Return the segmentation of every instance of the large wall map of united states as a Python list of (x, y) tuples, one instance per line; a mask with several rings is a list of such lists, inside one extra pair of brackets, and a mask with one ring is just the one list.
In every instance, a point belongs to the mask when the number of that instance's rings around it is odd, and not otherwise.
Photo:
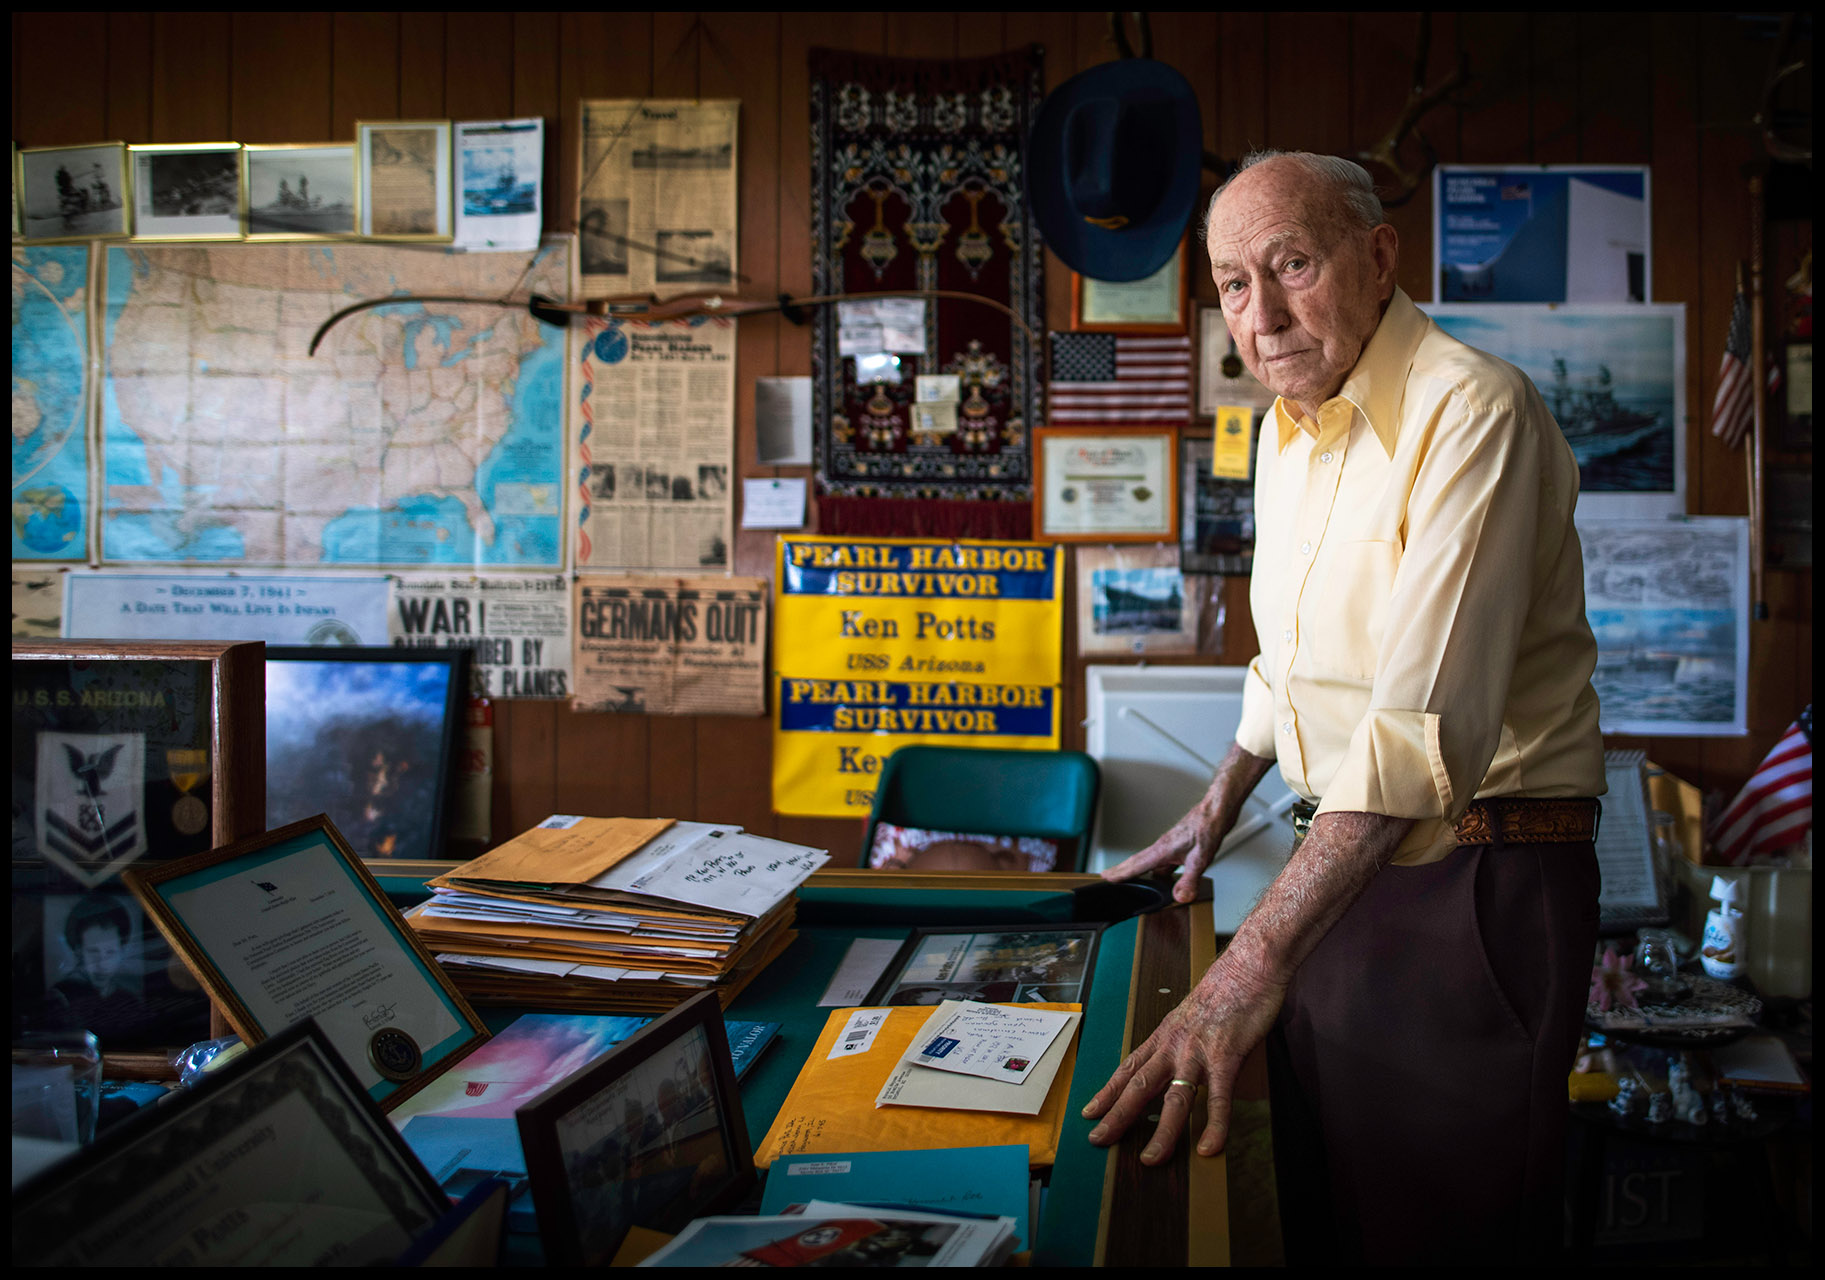
[(312, 358), (308, 344), (322, 321), (350, 303), (397, 294), (491, 297), (568, 296), (568, 247), (556, 241), (537, 254), (473, 254), (360, 243), (114, 247), (106, 255), (102, 421), (102, 558), (110, 562), (313, 565), (557, 567), (562, 554), (564, 334), (534, 320), (524, 308), (412, 302), (360, 312), (335, 325)]

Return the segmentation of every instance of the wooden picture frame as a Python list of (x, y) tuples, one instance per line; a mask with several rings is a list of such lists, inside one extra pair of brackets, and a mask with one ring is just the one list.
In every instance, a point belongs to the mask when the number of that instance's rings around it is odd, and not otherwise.
[[(131, 144), (127, 147), (133, 197), (133, 239), (137, 241), (237, 241), (245, 235), (245, 185), (243, 148), (236, 142), (170, 144)], [(225, 211), (219, 207), (224, 199), (229, 203)]]
[[(102, 1036), (110, 1077), (176, 1078), (168, 1052), (206, 1036), (211, 1023), (205, 996), (172, 980), (186, 978), (119, 880), (120, 873), (138, 861), (189, 856), (265, 830), (265, 646), (254, 642), (14, 641), (13, 1001), (16, 1026), (78, 1019)], [(96, 804), (140, 814), (138, 830), (105, 837), (123, 818), (89, 825), (57, 815), (85, 789), (72, 748), (96, 766)], [(118, 933), (109, 971), (92, 975), (71, 936), (87, 919)]]
[[(237, 1034), (249, 1044), (259, 1043), (305, 1016), (314, 1017), (382, 1110), (391, 1110), (490, 1035), (483, 1022), (390, 902), (370, 871), (323, 814), (197, 856), (123, 874), (124, 881)], [(342, 995), (332, 994), (337, 984), (356, 984)]]
[[(319, 241), (347, 240), (357, 238), (359, 175), (353, 143), (245, 144), (244, 149), (242, 203), (246, 220), (246, 239), (250, 242)], [(315, 193), (306, 188), (313, 178), (317, 185)], [(299, 189), (293, 188), (292, 179), (297, 177)]]
[(455, 184), (452, 148), (453, 122), (442, 120), (356, 121), (357, 206), (356, 227), (361, 238), (379, 240), (449, 243), (454, 237)]
[(84, 145), (29, 147), (18, 150), (16, 176), (22, 236), (27, 243), (52, 243), (129, 238), (132, 230), (132, 199), (126, 143), (111, 141)]
[(191, 1088), (143, 1110), (15, 1189), (13, 1197), (13, 1263), (71, 1266), (217, 1265), (388, 1265), (445, 1216), (449, 1202), (394, 1127), (388, 1123), (318, 1026), (308, 1019), (263, 1042)]
[[(727, 1211), (741, 1202), (757, 1181), (719, 1001), (712, 990), (689, 999), (517, 1110), (516, 1117), (547, 1261), (556, 1266), (607, 1265), (633, 1226), (676, 1233), (694, 1218)], [(587, 1171), (597, 1200), (585, 1200), (576, 1173)]]
[(1060, 542), (1170, 542), (1178, 536), (1178, 428), (1037, 427), (1033, 432), (1033, 536), (1036, 540)]
[(1150, 276), (1137, 281), (1119, 283), (1098, 280), (1073, 272), (1072, 277), (1072, 330), (1080, 332), (1117, 332), (1131, 334), (1179, 335), (1189, 332), (1189, 287), (1190, 241), (1187, 233), (1167, 263)]
[(1180, 500), (1179, 561), (1182, 572), (1245, 576), (1251, 573), (1255, 534), (1253, 481), (1213, 475), (1212, 463), (1215, 447), (1212, 430), (1182, 437), (1180, 457)]

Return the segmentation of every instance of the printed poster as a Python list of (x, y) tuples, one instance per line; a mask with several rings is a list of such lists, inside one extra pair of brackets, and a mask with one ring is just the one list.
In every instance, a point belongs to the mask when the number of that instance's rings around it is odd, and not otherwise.
[(766, 585), (760, 578), (661, 579), (590, 575), (575, 582), (576, 665), (574, 709), (664, 715), (762, 715), (765, 708), (764, 656)]
[(394, 647), (463, 647), (471, 650), (470, 667), (476, 695), (491, 698), (564, 698), (571, 694), (570, 591), (565, 577), (554, 575), (517, 578), (393, 578), (387, 637)]
[(785, 814), (863, 818), (870, 812), (877, 778), (894, 749), (912, 743), (1055, 750), (1060, 741), (1059, 702), (1062, 673), (1063, 548), (1039, 543), (781, 536), (777, 544), (774, 651), (774, 810)]
[(571, 405), (576, 511), (575, 566), (585, 569), (684, 574), (727, 572), (734, 516), (729, 477), (734, 454), (735, 326), (729, 319), (700, 317), (689, 320), (647, 323), (590, 317), (570, 330), (579, 390)]
[(1648, 166), (1554, 165), (1491, 166), (1439, 165), (1434, 169), (1434, 276), (1442, 302), (1645, 303), (1651, 298), (1651, 232)]
[(1587, 615), (1599, 649), (1592, 683), (1600, 702), (1600, 725), (1605, 734), (1705, 736), (1741, 735), (1747, 732), (1749, 543), (1748, 520), (1734, 516), (1681, 519), (1578, 521), (1583, 554)]

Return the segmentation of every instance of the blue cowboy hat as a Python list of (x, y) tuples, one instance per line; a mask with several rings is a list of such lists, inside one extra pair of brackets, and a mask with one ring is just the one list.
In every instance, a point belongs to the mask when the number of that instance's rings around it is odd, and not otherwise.
[(1094, 279), (1119, 282), (1143, 279), (1164, 267), (1181, 241), (1197, 201), (1202, 169), (1201, 119), (1196, 94), (1184, 76), (1162, 62), (1144, 58), (1127, 58), (1094, 66), (1059, 85), (1041, 104), (1028, 142), (1027, 187), (1042, 239), (1073, 271)]

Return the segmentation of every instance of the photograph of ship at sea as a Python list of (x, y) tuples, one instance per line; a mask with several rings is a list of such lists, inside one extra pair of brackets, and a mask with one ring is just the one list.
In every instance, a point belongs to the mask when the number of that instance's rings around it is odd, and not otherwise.
[(1683, 304), (1628, 305), (1428, 304), (1423, 309), (1452, 337), (1515, 364), (1534, 382), (1576, 456), (1580, 469), (1579, 518), (1684, 514), (1685, 456), (1679, 445), (1685, 421), (1685, 309)]
[(1681, 520), (1580, 520), (1578, 526), (1584, 561), (1587, 616), (1599, 648), (1592, 684), (1599, 698), (1601, 730), (1619, 734), (1735, 735), (1746, 732), (1748, 641), (1748, 521), (1733, 516)]

